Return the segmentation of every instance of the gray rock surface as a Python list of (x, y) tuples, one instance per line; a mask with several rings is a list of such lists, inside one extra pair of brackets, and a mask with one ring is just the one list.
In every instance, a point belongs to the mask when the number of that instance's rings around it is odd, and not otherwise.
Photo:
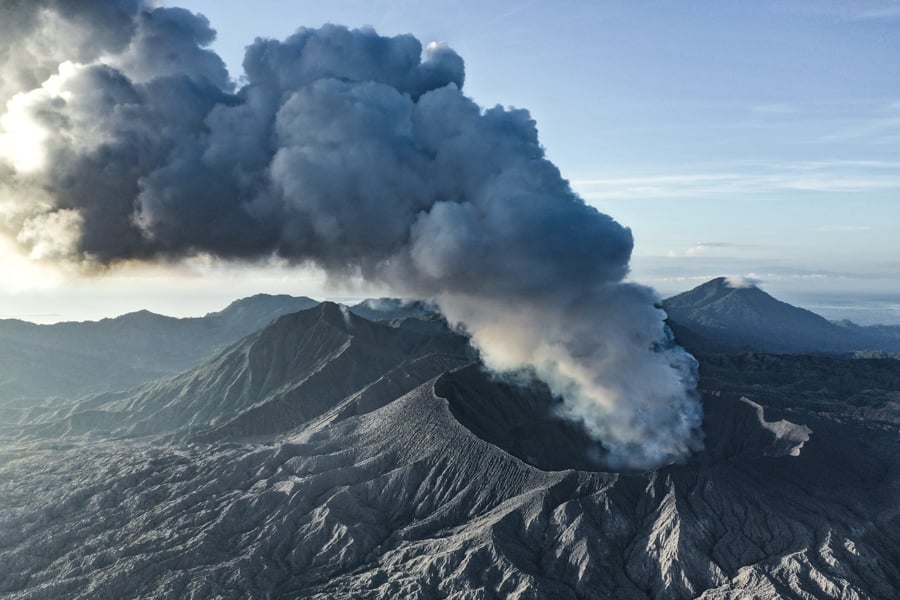
[[(556, 401), (543, 387), (497, 381), (446, 348), (456, 342), (365, 321), (329, 304), (283, 318), (189, 373), (115, 399), (127, 438), (102, 433), (87, 415), (83, 429), (44, 430), (48, 413), (33, 414), (34, 428), (27, 437), (5, 428), (0, 451), (0, 592), (2, 598), (722, 598), (896, 598), (900, 592), (899, 430), (890, 407), (900, 375), (900, 362), (761, 355), (722, 357), (701, 365), (707, 448), (687, 462), (646, 473), (602, 472), (603, 450), (574, 424), (552, 418)], [(833, 373), (844, 385), (820, 396), (809, 389), (824, 373)], [(134, 424), (152, 423), (155, 437), (138, 437)], [(302, 389), (318, 374), (329, 383)], [(429, 361), (452, 355), (455, 362), (439, 365)]]

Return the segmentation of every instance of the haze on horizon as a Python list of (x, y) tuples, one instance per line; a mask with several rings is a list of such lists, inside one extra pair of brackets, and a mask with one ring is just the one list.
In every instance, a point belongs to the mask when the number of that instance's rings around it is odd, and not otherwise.
[[(373, 25), (381, 35), (405, 33), (446, 42), (466, 59), (466, 94), (484, 107), (497, 103), (528, 108), (537, 122), (546, 151), (583, 198), (633, 230), (636, 242), (631, 277), (668, 295), (722, 274), (749, 275), (761, 279), (768, 291), (804, 306), (832, 307), (831, 317), (848, 316), (866, 322), (867, 306), (889, 321), (900, 302), (896, 231), (900, 223), (900, 151), (900, 82), (889, 76), (900, 64), (900, 4), (891, 1), (857, 2), (735, 3), (704, 2), (691, 9), (665, 2), (623, 6), (609, 2), (571, 2), (564, 8), (539, 3), (500, 6), (496, 3), (345, 2), (333, 7), (311, 2), (282, 3), (264, 0), (249, 6), (194, 0), (176, 4), (207, 15), (219, 36), (212, 46), (225, 60), (233, 79), (240, 80), (243, 49), (257, 35), (284, 38), (300, 25), (314, 27), (330, 21), (353, 26)], [(378, 296), (382, 289), (330, 287), (320, 273), (278, 266), (234, 266), (201, 259), (170, 267), (131, 267), (86, 280), (14, 255), (8, 244), (0, 249), (0, 315), (38, 321), (97, 318), (143, 308), (174, 315), (194, 315), (219, 309), (233, 299), (259, 292), (301, 294), (319, 298)]]

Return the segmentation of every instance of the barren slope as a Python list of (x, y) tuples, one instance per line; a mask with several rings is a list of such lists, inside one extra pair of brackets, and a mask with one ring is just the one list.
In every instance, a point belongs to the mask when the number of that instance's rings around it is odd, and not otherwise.
[[(860, 411), (860, 404), (889, 402), (900, 363), (764, 356), (720, 360), (702, 368), (707, 449), (687, 463), (647, 473), (606, 473), (595, 470), (603, 451), (574, 425), (551, 417), (556, 401), (541, 386), (525, 389), (491, 379), (459, 357), (440, 365), (448, 340), (364, 321), (328, 304), (281, 320), (190, 373), (119, 400), (125, 432), (152, 431), (170, 438), (105, 439), (95, 428), (33, 430), (30, 437), (0, 444), (0, 594), (4, 598), (557, 598), (895, 598), (900, 591), (898, 518), (900, 434), (896, 422)], [(846, 407), (835, 398), (817, 401), (786, 382), (815, 379), (814, 370), (844, 373)], [(326, 385), (304, 387), (333, 368)], [(285, 415), (280, 423), (264, 415)], [(90, 442), (79, 432), (94, 431)]]

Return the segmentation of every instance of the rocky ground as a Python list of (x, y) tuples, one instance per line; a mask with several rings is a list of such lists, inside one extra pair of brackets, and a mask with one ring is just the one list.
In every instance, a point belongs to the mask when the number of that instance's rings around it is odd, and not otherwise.
[[(278, 322), (188, 374), (123, 395), (94, 397), (30, 414), (2, 431), (0, 473), (0, 598), (896, 598), (900, 592), (900, 483), (896, 383), (900, 378), (900, 361), (754, 355), (700, 357), (707, 449), (686, 463), (647, 473), (603, 473), (601, 449), (573, 424), (553, 418), (554, 399), (540, 386), (525, 388), (493, 380), (473, 365), (463, 346), (417, 327), (370, 323), (326, 305)], [(319, 339), (318, 354), (308, 349), (284, 361), (251, 357)], [(331, 368), (342, 386), (325, 401), (316, 382)], [(360, 363), (374, 347), (381, 348), (377, 370)], [(272, 421), (273, 407), (288, 405), (288, 419)], [(142, 417), (117, 421), (108, 416), (129, 411)]]

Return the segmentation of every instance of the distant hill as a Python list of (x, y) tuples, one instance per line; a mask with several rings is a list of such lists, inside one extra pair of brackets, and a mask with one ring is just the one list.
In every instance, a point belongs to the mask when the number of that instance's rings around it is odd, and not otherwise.
[(262, 294), (236, 301), (221, 311), (194, 318), (177, 318), (156, 314), (145, 310), (98, 321), (74, 322), (40, 325), (18, 320), (0, 320), (0, 403), (18, 399), (38, 399), (50, 396), (76, 397), (84, 394), (127, 389), (144, 382), (172, 375), (190, 368), (282, 315), (313, 307), (318, 303), (310, 298)]
[(435, 336), (368, 320), (353, 314), (346, 307), (325, 301), (312, 308), (282, 316), (206, 362), (175, 377), (148, 384), (133, 392), (99, 395), (53, 409), (32, 429), (48, 436), (96, 431), (125, 435), (167, 434), (200, 436), (211, 439), (256, 437), (284, 432), (317, 417), (338, 405), (346, 417), (360, 410), (371, 410), (382, 401), (392, 400), (445, 371), (465, 365), (474, 359), (466, 338), (448, 331)]
[(862, 327), (849, 323), (836, 324), (810, 311), (779, 301), (755, 285), (734, 285), (727, 278), (721, 277), (663, 301), (662, 305), (668, 315), (670, 324), (680, 342), (695, 352), (740, 352), (753, 351), (790, 354), (803, 353), (846, 353), (860, 351), (900, 351), (900, 335), (890, 327)]

